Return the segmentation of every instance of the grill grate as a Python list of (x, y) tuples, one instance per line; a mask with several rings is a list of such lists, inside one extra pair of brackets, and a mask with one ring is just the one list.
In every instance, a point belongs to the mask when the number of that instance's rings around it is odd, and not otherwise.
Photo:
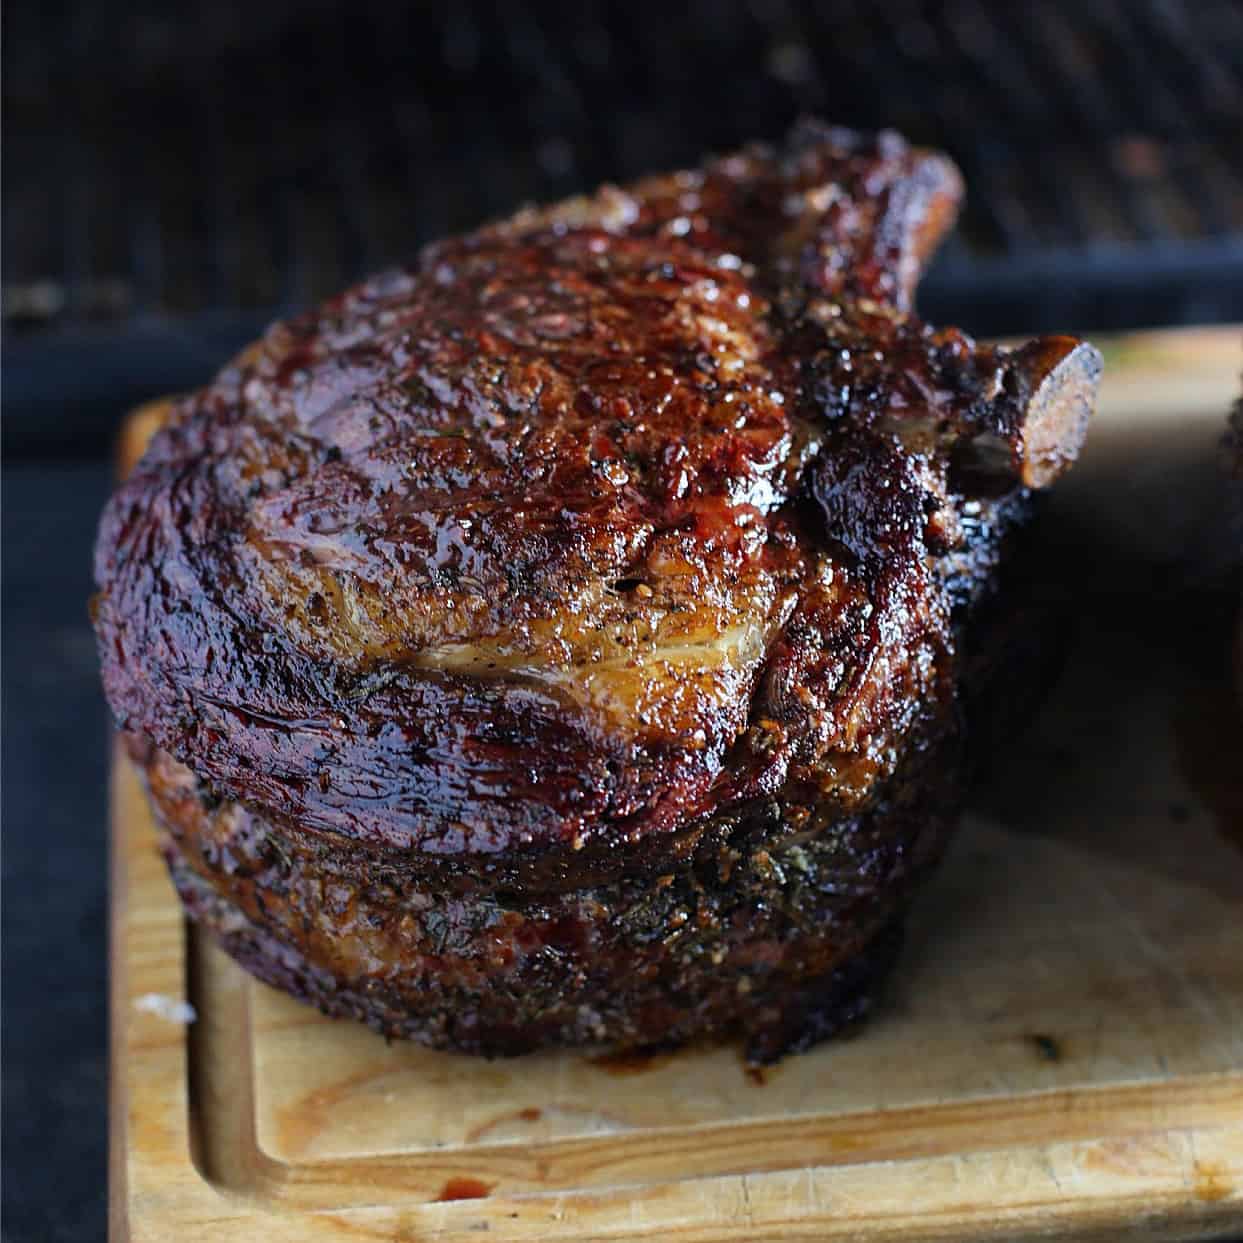
[(1236, 0), (1054, 0), (1009, 6), (982, 0), (693, 0), (680, 6), (581, 0), (576, 4), (473, 0), (424, 7), (383, 0), (194, 0), (181, 5), (17, 0), (7, 8), (3, 93), (6, 116), (3, 311), (9, 342), (168, 323), (243, 326), (329, 293), (365, 270), (409, 255), (423, 242), (531, 200), (555, 198), (600, 181), (678, 165), (753, 136), (775, 136), (802, 111), (863, 128), (889, 125), (951, 151), (971, 188), (964, 221), (930, 279), (924, 305), (974, 327), (1013, 332), (1055, 325), (1097, 327), (1243, 315), (1243, 12)]
[(887, 123), (952, 150), (973, 191), (954, 265), (1031, 250), (1243, 235), (1243, 10), (1231, 0), (1184, 5), (1161, 0), (995, 6), (981, 0), (878, 4), (698, 3), (643, 20), (630, 5), (584, 3), (563, 14), (553, 6), (457, 4), (430, 12), (374, 0), (306, 5), (200, 0), (175, 17), (140, 11), (116, 14), (93, 2), (12, 7), (5, 56), (9, 206), (5, 216), (5, 310), (8, 320), (67, 321), (140, 312), (269, 307), (306, 301), (442, 232), (463, 227), (525, 199), (554, 197), (601, 179), (677, 164), (756, 132), (775, 133), (802, 109), (867, 127)]

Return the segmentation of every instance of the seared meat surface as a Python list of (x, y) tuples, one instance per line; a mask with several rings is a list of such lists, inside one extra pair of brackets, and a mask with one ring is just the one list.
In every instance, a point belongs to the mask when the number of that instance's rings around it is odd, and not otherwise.
[(1090, 346), (1062, 337), (1004, 350), (922, 324), (910, 304), (922, 263), (954, 215), (960, 178), (944, 157), (806, 122), (785, 143), (535, 211), (428, 248), (413, 267), (376, 278), (270, 333), (203, 391), (179, 402), (105, 513), (98, 542), (96, 619), (108, 698), (147, 773), (175, 879), (188, 906), (254, 971), (333, 1010), (436, 1044), (501, 1053), (552, 1043), (646, 1044), (741, 1025), (761, 1058), (825, 1033), (864, 1004), (868, 969), (886, 963), (911, 889), (942, 848), (959, 789), (961, 649), (1028, 499), (1073, 461), (1087, 426), (1100, 360)]

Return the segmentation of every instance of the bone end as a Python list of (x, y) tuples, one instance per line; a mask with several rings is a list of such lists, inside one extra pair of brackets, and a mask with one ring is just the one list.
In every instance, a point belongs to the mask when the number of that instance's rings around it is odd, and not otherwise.
[(1031, 394), (1014, 447), (1019, 476), (1023, 485), (1035, 489), (1046, 487), (1066, 471), (1076, 459), (1083, 444), (1095, 405), (1103, 363), (1099, 351), (1089, 344), (1070, 337), (1049, 337), (1034, 341), (1020, 349), (1018, 359), (1028, 379)]

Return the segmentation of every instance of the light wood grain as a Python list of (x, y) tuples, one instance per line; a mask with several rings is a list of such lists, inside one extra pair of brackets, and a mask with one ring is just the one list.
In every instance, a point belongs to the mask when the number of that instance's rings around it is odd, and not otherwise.
[[(1083, 631), (1066, 675), (1033, 729), (978, 793), (948, 862), (919, 906), (905, 959), (877, 1017), (859, 1036), (783, 1062), (757, 1086), (732, 1048), (689, 1049), (639, 1074), (618, 1075), (582, 1057), (556, 1054), (494, 1064), (385, 1042), (364, 1029), (330, 1021), (251, 980), (182, 924), (135, 776), (119, 756), (114, 770), (112, 1235), (115, 1240), (462, 1240), (480, 1236), (520, 1240), (1035, 1239), (1192, 1238), (1243, 1225), (1243, 766), (1243, 725), (1229, 704), (1227, 643), (1195, 647), (1207, 630), (1185, 613), (1149, 616), (1174, 588), (1198, 608), (1236, 550), (1223, 549), (1214, 448), (1243, 354), (1237, 332), (1134, 338), (1111, 348), (1102, 409), (1079, 470), (1064, 482), (1046, 519), (1049, 542), (1085, 582)], [(137, 1006), (149, 994), (194, 1004), (198, 1020), (185, 1027)], [(437, 1204), (446, 1182), (480, 1179), (486, 1198)]]

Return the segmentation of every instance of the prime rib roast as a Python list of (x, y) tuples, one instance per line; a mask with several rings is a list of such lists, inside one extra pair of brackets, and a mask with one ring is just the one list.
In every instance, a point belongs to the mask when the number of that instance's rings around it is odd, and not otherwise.
[(946, 157), (902, 142), (803, 122), (783, 141), (535, 210), (425, 248), (413, 265), (379, 276), (272, 330), (201, 391), (178, 401), (101, 519), (94, 612), (108, 700), (146, 779), (172, 876), (189, 913), (252, 973), (322, 1008), (431, 1045), (496, 1056), (558, 1044), (629, 1048), (735, 1032), (756, 1062), (808, 1045), (861, 1014), (895, 953), (911, 895), (943, 851), (964, 788), (964, 703), (973, 677), (1018, 696), (1026, 662), (1016, 658), (1002, 568), (1033, 497), (1075, 460), (1093, 404), (1100, 356), (1067, 336), (1005, 349), (923, 323), (911, 307), (921, 267), (955, 215), (961, 178)]

